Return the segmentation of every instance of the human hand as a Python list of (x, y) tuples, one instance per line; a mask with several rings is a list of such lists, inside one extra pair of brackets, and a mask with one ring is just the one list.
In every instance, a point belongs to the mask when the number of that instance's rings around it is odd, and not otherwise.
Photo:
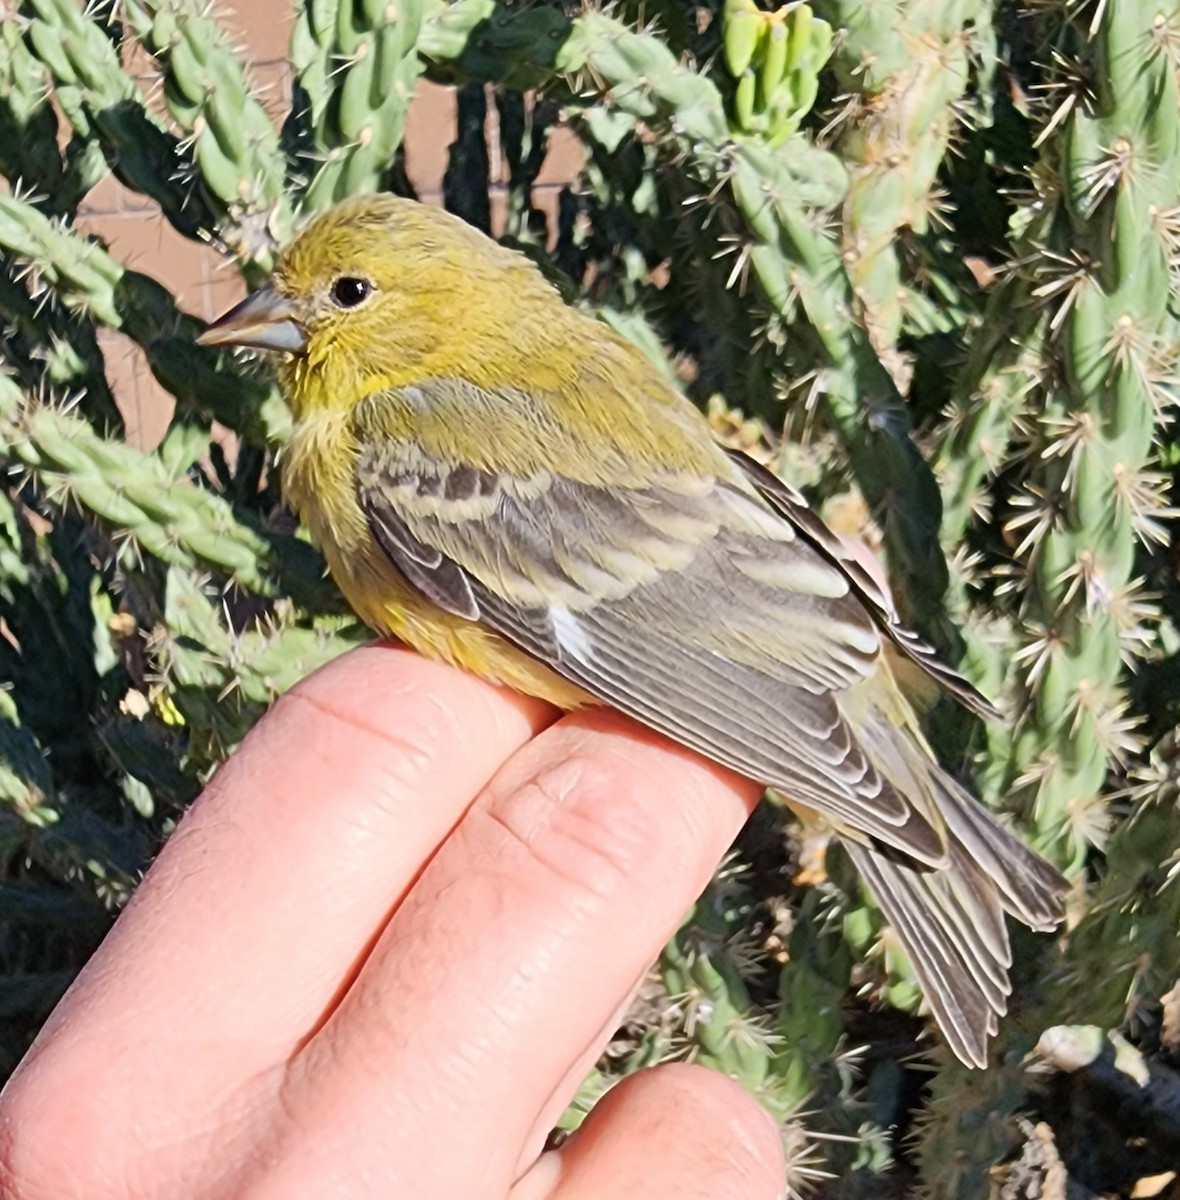
[(776, 1197), (784, 1190), (781, 1148), (773, 1122), (735, 1083), (702, 1068), (679, 1065), (641, 1072), (614, 1088), (561, 1150), (541, 1153), (547, 1133), (616, 1026), (629, 995), (696, 896), (757, 798), (759, 789), (604, 711), (556, 718), (547, 707), (388, 645), (353, 651), (302, 683), (265, 718), (188, 813), (104, 943), (57, 1009), (0, 1100), (0, 1193), (8, 1200), (255, 1200), (409, 1198), (416, 1200)]

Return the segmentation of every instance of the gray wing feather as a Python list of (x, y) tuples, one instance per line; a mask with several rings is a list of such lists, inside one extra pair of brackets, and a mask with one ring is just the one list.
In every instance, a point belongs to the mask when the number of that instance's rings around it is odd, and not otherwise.
[[(1042, 929), (1056, 923), (1064, 881), (935, 767), (923, 773), (924, 786), (906, 763), (920, 749), (879, 715), (861, 723), (863, 745), (841, 712), (842, 696), (877, 669), (878, 631), (981, 716), (993, 713), (986, 701), (900, 624), (888, 596), (788, 486), (750, 460), (734, 458), (761, 500), (731, 479), (678, 486), (676, 480), (623, 494), (568, 479), (506, 480), (468, 466), (430, 461), (414, 444), (390, 445), (363, 438), (357, 494), (376, 539), (393, 564), (424, 595), (450, 613), (481, 623), (609, 705), (711, 759), (779, 790), (866, 836), (845, 845), (909, 954), (927, 1000), (957, 1055), (979, 1065), (1006, 1005), (1010, 958), (1003, 909)], [(938, 791), (927, 798), (947, 821), (946, 832), (936, 830), (907, 795), (914, 788)]]
[(831, 562), (841, 567), (892, 643), (902, 654), (920, 667), (970, 711), (985, 720), (998, 720), (1000, 715), (992, 704), (965, 678), (941, 661), (936, 650), (911, 630), (902, 625), (890, 597), (861, 565), (849, 555), (838, 537), (819, 520), (796, 491), (767, 469), (740, 451), (728, 451), (731, 458), (755, 485), (764, 498)]
[[(377, 540), (408, 580), (441, 608), (484, 624), (604, 702), (720, 763), (885, 841), (931, 866), (946, 861), (941, 835), (877, 772), (841, 713), (836, 694), (874, 670), (877, 644), (873, 622), (832, 566), (804, 541), (759, 542), (755, 532), (728, 528), (712, 512), (751, 502), (744, 496), (678, 494), (653, 488), (637, 500), (571, 481), (548, 479), (542, 495), (521, 497), (468, 476), (460, 489), (438, 465), (428, 477), (410, 452), (395, 460), (387, 454), (361, 462), (357, 493)], [(817, 584), (820, 594), (777, 588), (758, 572), (733, 571), (731, 563), (745, 555), (761, 566), (776, 553)], [(468, 520), (447, 522), (443, 507), (430, 504), (449, 490), (475, 500)], [(769, 654), (758, 643), (761, 626), (741, 624), (760, 619), (779, 637), (795, 637)], [(466, 538), (462, 565), (443, 550)], [(633, 563), (626, 557), (637, 543), (645, 551)], [(661, 555), (672, 565), (663, 571), (651, 564)]]
[(480, 613), (465, 572), (456, 564), (444, 558), (441, 552), (420, 542), (401, 521), (394, 519), (390, 510), (370, 504), (368, 511), (370, 526), (376, 539), (391, 561), (413, 585), (435, 604), (446, 611), (469, 620), (478, 620)]

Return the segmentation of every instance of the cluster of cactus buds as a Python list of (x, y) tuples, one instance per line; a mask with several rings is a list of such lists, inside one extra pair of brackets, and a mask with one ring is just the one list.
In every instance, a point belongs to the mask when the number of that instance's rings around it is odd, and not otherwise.
[(725, 64), (736, 82), (732, 103), (733, 122), (738, 131), (759, 136), (774, 148), (784, 144), (795, 132), (816, 101), (820, 71), (831, 53), (833, 31), (828, 22), (816, 16), (807, 3), (785, 3), (775, 11), (764, 11), (752, 0), (726, 0), (722, 17)]
[[(291, 233), (290, 204), (283, 190), (285, 170), (274, 125), (251, 90), (242, 65), (229, 44), (225, 34), (198, 0), (124, 0), (123, 12), (144, 46), (153, 54), (161, 70), (165, 102), (176, 125), (187, 134), (204, 187), (236, 220), (223, 223), (222, 236), (231, 239), (242, 214), (261, 213), (266, 219), (266, 232), (279, 240)], [(270, 242), (266, 237), (250, 243), (234, 242), (245, 261), (257, 259), (263, 267), (269, 262)]]
[(389, 185), (394, 157), (400, 145), (409, 103), (422, 68), (416, 47), (426, 6), (423, 0), (317, 0), (304, 6), (297, 19), (292, 42), (292, 56), (299, 84), (307, 99), (307, 110), (301, 119), (309, 124), (312, 150), (305, 165), (309, 180), (302, 204), (306, 211), (316, 211), (359, 191), (376, 189)]

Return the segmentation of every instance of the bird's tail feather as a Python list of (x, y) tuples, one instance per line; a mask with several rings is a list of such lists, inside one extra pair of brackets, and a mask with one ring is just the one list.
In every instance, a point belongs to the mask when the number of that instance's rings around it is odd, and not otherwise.
[(939, 782), (947, 794), (942, 807), (948, 830), (971, 858), (996, 885), (1005, 910), (1035, 930), (1044, 932), (1054, 929), (1061, 919), (1062, 899), (1068, 883), (1058, 871), (997, 822), (994, 816), (955, 782), (940, 772)]
[[(968, 1065), (985, 1066), (987, 1038), (996, 1032), (998, 1019), (1006, 1010), (1009, 986), (1007, 970), (1010, 960), (1006, 928), (997, 946), (994, 937), (982, 934), (982, 926), (1004, 926), (996, 892), (967, 860), (937, 872), (902, 861), (893, 852), (848, 842), (849, 855), (886, 916), (909, 959), (931, 1011), (954, 1053)], [(972, 920), (982, 916), (981, 927), (972, 927)]]
[[(890, 848), (871, 843), (849, 841), (846, 847), (907, 954), (933, 1014), (954, 1052), (968, 1064), (984, 1066), (987, 1040), (1006, 1010), (1011, 959), (1004, 911), (1038, 930), (1050, 930), (1059, 922), (1066, 880), (1051, 866), (1026, 847), (987, 810), (930, 759), (921, 773), (925, 801), (944, 818), (947, 841), (947, 866), (934, 869), (919, 864)], [(907, 783), (913, 784), (918, 748), (907, 744), (902, 752), (908, 761)], [(897, 774), (898, 760), (883, 764), (886, 777)]]

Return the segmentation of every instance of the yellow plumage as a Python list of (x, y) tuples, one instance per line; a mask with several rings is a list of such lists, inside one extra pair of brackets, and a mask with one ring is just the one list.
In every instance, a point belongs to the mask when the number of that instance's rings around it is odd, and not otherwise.
[(279, 375), (295, 424), (281, 467), (286, 494), (311, 527), (343, 592), (366, 623), (430, 655), (562, 706), (605, 703), (822, 814), (838, 833), (891, 921), (955, 1053), (977, 1064), (1005, 1006), (1009, 957), (1004, 909), (1040, 929), (1058, 920), (1062, 879), (1002, 828), (937, 766), (882, 651), (916, 665), (980, 713), (987, 703), (898, 624), (888, 598), (786, 484), (713, 442), (707, 423), (628, 342), (561, 302), (532, 265), (445, 213), (388, 196), (349, 201), (314, 221), (283, 253), (271, 284), (210, 328), (204, 340), (284, 351)]

